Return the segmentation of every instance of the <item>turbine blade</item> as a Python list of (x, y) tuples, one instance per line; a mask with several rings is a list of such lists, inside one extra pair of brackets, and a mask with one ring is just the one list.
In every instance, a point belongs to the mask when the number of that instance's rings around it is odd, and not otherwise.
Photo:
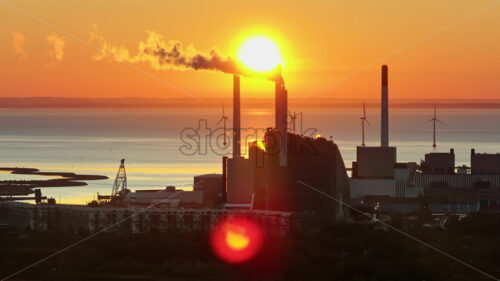
[(424, 124), (432, 122), (436, 119), (433, 118), (429, 120), (425, 122), (424, 123)]
[(220, 119), (219, 120), (216, 124), (215, 127), (218, 127), (220, 124), (224, 119), (224, 117), (223, 117)]
[(366, 123), (371, 127), (371, 123), (368, 121), (369, 120), (365, 118)]
[(435, 120), (440, 123), (444, 125), (445, 123), (440, 120), (436, 118)]

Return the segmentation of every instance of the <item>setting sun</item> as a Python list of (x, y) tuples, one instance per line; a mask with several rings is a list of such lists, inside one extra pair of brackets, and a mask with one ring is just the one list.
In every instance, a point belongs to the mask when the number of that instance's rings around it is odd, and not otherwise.
[(256, 37), (250, 39), (243, 43), (239, 51), (238, 55), (238, 59), (245, 65), (253, 70), (258, 71), (269, 71), (275, 68), (279, 64), (281, 63), (281, 56), (278, 48), (276, 44), (271, 40), (267, 38), (263, 37)]

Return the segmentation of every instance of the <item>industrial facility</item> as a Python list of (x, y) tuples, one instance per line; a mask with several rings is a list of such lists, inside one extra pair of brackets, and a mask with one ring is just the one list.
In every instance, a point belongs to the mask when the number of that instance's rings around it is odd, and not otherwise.
[(352, 177), (350, 181), (350, 193), (354, 204), (360, 204), (370, 197), (379, 198), (396, 198), (419, 197), (420, 191), (412, 187), (410, 183), (416, 170), (416, 163), (397, 163), (397, 148), (389, 146), (389, 105), (388, 82), (388, 67), (384, 64), (381, 69), (381, 131), (380, 146), (374, 146), (370, 147), (362, 145), (357, 147), (356, 161), (352, 165)]
[[(194, 176), (193, 191), (178, 190), (175, 186), (168, 186), (164, 189), (130, 191), (127, 182), (127, 175), (125, 169), (125, 159), (122, 159), (110, 195), (100, 195), (87, 208), (65, 205), (56, 205), (48, 207), (44, 205), (3, 205), (8, 209), (22, 210), (23, 221), (32, 228), (39, 229), (58, 228), (52, 224), (62, 223), (63, 218), (75, 216), (79, 218), (77, 228), (93, 231), (107, 226), (129, 214), (136, 214), (145, 220), (131, 220), (133, 232), (143, 229), (145, 224), (160, 229), (168, 229), (162, 225), (171, 225), (170, 214), (176, 214), (176, 225), (183, 225), (192, 220), (183, 218), (179, 213), (188, 214), (201, 220), (206, 225), (211, 225), (219, 216), (233, 216), (242, 212), (247, 216), (262, 217), (265, 222), (283, 228), (289, 228), (291, 215), (306, 212), (311, 213), (317, 219), (332, 221), (345, 218), (344, 206), (300, 184), (299, 181), (308, 183), (342, 202), (349, 200), (349, 183), (347, 173), (338, 147), (333, 141), (322, 138), (310, 138), (288, 131), (288, 122), (287, 92), (279, 65), (269, 79), (275, 84), (275, 127), (267, 129), (263, 140), (249, 142), (250, 152), (248, 158), (242, 157), (241, 151), (240, 75), (235, 73), (233, 79), (233, 150), (232, 157), (222, 157), (222, 174), (210, 174)], [(60, 216), (60, 219), (50, 220), (55, 216)], [(276, 217), (285, 218), (272, 222)], [(139, 210), (147, 210), (146, 214)]]
[(274, 80), (275, 86), (275, 127), (267, 129), (263, 140), (256, 140), (249, 143), (249, 158), (242, 158), (240, 151), (240, 85), (238, 76), (234, 76), (233, 128), (234, 126), (233, 157), (223, 159), (223, 179), (227, 193), (226, 208), (249, 208), (253, 209), (295, 212), (302, 212), (307, 211), (316, 212), (320, 217), (335, 220), (343, 215), (342, 206), (321, 194), (300, 184), (299, 181), (304, 181), (340, 200), (344, 198), (349, 198), (349, 187), (348, 178), (339, 149), (334, 143), (323, 138), (312, 139), (298, 134), (288, 132), (288, 121), (287, 92), (284, 81), (279, 71)]
[(430, 198), (445, 204), (442, 209), (449, 211), (460, 212), (473, 212), (500, 209), (500, 162), (497, 161), (500, 159), (500, 154), (476, 154), (475, 149), (471, 149), (470, 168), (465, 166), (455, 167), (455, 158), (454, 151), (452, 148), (449, 153), (433, 153), (426, 155), (426, 160), (422, 162), (422, 172), (415, 175), (415, 187), (421, 189), (426, 197)]
[[(209, 228), (221, 217), (240, 215), (253, 217), (270, 226), (271, 231), (287, 233), (303, 214), (311, 214), (315, 221), (332, 222), (351, 219), (347, 206), (353, 205), (366, 210), (410, 213), (417, 211), (424, 200), (432, 212), (448, 212), (463, 213), (500, 208), (500, 154), (478, 154), (472, 148), (470, 166), (456, 167), (454, 148), (447, 152), (433, 152), (426, 154), (421, 162), (397, 162), (397, 147), (390, 145), (388, 67), (384, 64), (381, 69), (381, 119), (380, 146), (365, 146), (365, 123), (369, 124), (363, 103), (362, 130), (362, 144), (356, 147), (356, 159), (353, 163), (350, 178), (337, 144), (320, 136), (313, 138), (295, 132), (295, 123), (289, 128), (288, 116), (295, 122), (296, 114), (290, 115), (288, 109), (288, 92), (279, 65), (269, 80), (275, 85), (275, 126), (266, 129), (263, 139), (252, 140), (247, 144), (249, 149), (248, 158), (241, 154), (241, 129), (240, 74), (233, 74), (232, 155), (222, 157), (221, 173), (215, 174), (194, 175), (192, 191), (182, 190), (170, 185), (163, 189), (141, 190), (131, 191), (128, 186), (124, 158), (121, 162), (110, 195), (98, 195), (96, 200), (86, 206), (47, 204), (3, 203), (2, 207), (14, 224), (40, 230), (59, 229), (64, 224), (73, 230), (80, 229), (91, 232), (108, 227), (128, 216), (134, 216), (121, 230), (135, 232), (176, 228), (195, 229)], [(224, 144), (226, 144), (226, 122), (228, 118), (223, 112), (224, 130)], [(431, 121), (438, 121), (436, 113)], [(434, 125), (434, 148), (436, 142)]]
[[(474, 149), (471, 150), (470, 167), (464, 166), (455, 166), (455, 152), (453, 148), (448, 152), (433, 152), (426, 154), (420, 164), (413, 162), (397, 162), (397, 152), (396, 147), (389, 147), (389, 140), (388, 66), (382, 66), (381, 135), (381, 147), (367, 147), (363, 145), (357, 147), (357, 158), (352, 167), (352, 176), (350, 180), (350, 188), (351, 202), (358, 207), (375, 208), (379, 211), (388, 211), (411, 212), (419, 209), (424, 200), (432, 212), (439, 212), (468, 213), (473, 212), (498, 209), (500, 201), (500, 154), (477, 154)], [(434, 116), (430, 121), (434, 122), (433, 133), (433, 148), (436, 148), (436, 122), (440, 122), (436, 115), (436, 107), (434, 107)], [(364, 145), (364, 123), (366, 114), (362, 118), (363, 140)]]

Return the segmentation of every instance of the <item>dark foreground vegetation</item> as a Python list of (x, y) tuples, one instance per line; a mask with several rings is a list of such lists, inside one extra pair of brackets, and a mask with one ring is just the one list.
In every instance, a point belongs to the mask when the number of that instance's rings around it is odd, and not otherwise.
[[(275, 239), (267, 238), (258, 256), (245, 264), (231, 265), (218, 260), (212, 253), (207, 233), (199, 232), (184, 233), (180, 232), (143, 234), (139, 235), (108, 233), (99, 235), (13, 278), (12, 280), (354, 280), (492, 280), (395, 232), (364, 225), (339, 224), (301, 232), (285, 239)], [(450, 223), (447, 230), (408, 225), (404, 226), (405, 231), (495, 276), (500, 278), (500, 217), (496, 215), (478, 215)], [(70, 234), (30, 232), (15, 233), (5, 231), (0, 234), (0, 279), (85, 237), (85, 234)]]

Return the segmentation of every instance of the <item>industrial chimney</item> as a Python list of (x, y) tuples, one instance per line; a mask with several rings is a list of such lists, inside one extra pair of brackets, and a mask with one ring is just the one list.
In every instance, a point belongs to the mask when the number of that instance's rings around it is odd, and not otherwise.
[(233, 80), (233, 158), (238, 158), (241, 154), (241, 147), (240, 136), (241, 132), (240, 117), (240, 75), (234, 75)]
[(388, 96), (388, 69), (387, 65), (382, 65), (382, 82), (381, 105), (381, 147), (389, 147), (389, 131)]
[(280, 166), (287, 166), (287, 113), (288, 112), (287, 105), (287, 91), (285, 87), (283, 79), (281, 75), (281, 67), (282, 66), (278, 65), (276, 78), (275, 81), (275, 125), (280, 135), (280, 151), (279, 156), (280, 162)]

